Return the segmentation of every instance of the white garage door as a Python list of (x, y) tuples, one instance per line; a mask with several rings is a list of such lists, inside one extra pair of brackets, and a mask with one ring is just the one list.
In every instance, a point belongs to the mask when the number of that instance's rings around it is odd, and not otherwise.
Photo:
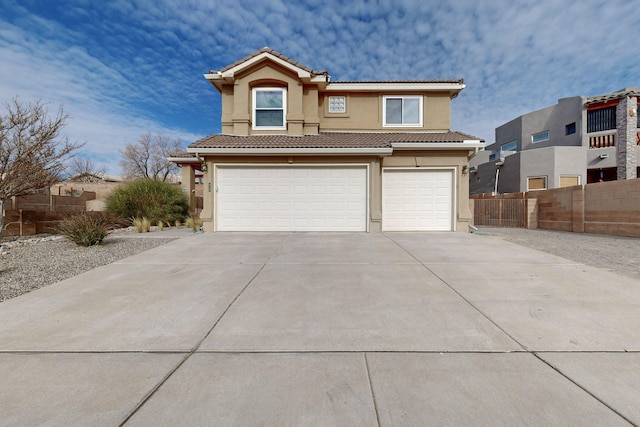
[(367, 168), (363, 166), (336, 167), (294, 166), (218, 166), (216, 170), (216, 230), (221, 231), (366, 231), (367, 205)]
[(383, 174), (383, 190), (382, 227), (384, 231), (451, 231), (453, 214), (453, 172), (446, 170), (402, 170), (384, 169)]

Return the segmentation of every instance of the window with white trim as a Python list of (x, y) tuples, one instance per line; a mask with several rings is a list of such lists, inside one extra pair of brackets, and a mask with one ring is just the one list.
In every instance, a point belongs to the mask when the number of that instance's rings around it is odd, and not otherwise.
[(286, 88), (260, 88), (254, 88), (252, 92), (253, 108), (253, 129), (272, 130), (279, 130), (286, 129)]
[(528, 177), (527, 180), (527, 191), (529, 191), (542, 190), (547, 189), (547, 177), (545, 176), (540, 176), (538, 177)]
[(500, 157), (506, 157), (513, 154), (517, 153), (518, 149), (518, 140), (514, 140), (510, 142), (501, 146), (500, 149)]
[(423, 96), (383, 96), (383, 126), (388, 127), (422, 127)]
[(537, 143), (549, 140), (549, 131), (543, 131), (545, 132), (540, 132), (532, 135), (532, 143)]
[(346, 113), (346, 96), (329, 96), (329, 100), (328, 113)]

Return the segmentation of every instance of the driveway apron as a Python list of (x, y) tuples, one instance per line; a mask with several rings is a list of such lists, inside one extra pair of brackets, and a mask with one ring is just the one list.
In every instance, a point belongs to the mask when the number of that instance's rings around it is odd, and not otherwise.
[(192, 235), (0, 304), (0, 425), (345, 425), (640, 425), (640, 281), (512, 244), (491, 236), (454, 233), (218, 233)]

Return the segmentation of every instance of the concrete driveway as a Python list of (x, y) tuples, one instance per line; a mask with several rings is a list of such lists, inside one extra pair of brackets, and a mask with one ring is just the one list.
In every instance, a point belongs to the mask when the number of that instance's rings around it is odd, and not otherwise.
[(276, 426), (557, 425), (639, 425), (640, 417), (640, 281), (512, 244), (491, 236), (456, 233), (221, 233), (190, 236), (0, 304), (0, 425), (272, 425)]

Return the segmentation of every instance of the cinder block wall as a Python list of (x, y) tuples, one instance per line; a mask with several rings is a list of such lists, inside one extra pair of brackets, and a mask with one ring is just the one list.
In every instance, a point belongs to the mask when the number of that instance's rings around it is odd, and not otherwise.
[(573, 231), (573, 191), (574, 187), (556, 189), (540, 191), (531, 191), (526, 193), (526, 198), (533, 198), (537, 199), (538, 215), (538, 228), (563, 231)]
[(631, 237), (640, 237), (640, 179), (629, 179), (556, 189), (507, 194), (494, 196), (488, 195), (473, 195), (471, 199), (492, 198), (514, 198), (536, 199), (537, 210), (538, 228), (551, 230), (580, 232), (626, 236)]
[(640, 237), (640, 179), (631, 179), (592, 184), (585, 186), (584, 221), (584, 231), (588, 233), (608, 234), (635, 237)]

